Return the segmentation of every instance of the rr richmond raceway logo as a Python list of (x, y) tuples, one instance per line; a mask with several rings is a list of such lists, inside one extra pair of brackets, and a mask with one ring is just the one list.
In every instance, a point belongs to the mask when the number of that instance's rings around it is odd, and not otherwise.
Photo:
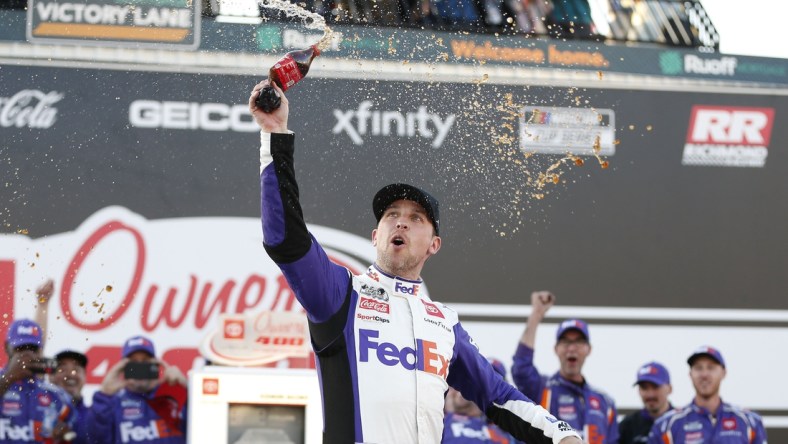
[(444, 118), (435, 113), (430, 113), (425, 106), (420, 106), (415, 112), (385, 111), (371, 110), (373, 102), (368, 99), (360, 103), (357, 109), (344, 110), (334, 109), (333, 113), (337, 120), (332, 130), (334, 134), (346, 133), (355, 145), (363, 145), (365, 135), (378, 136), (417, 137), (429, 139), (433, 148), (439, 148), (442, 144), (456, 119), (456, 114), (450, 114)]
[(763, 167), (767, 158), (775, 110), (770, 108), (734, 107), (697, 105), (692, 108), (690, 122), (682, 160), (683, 165), (729, 166), (742, 167)]

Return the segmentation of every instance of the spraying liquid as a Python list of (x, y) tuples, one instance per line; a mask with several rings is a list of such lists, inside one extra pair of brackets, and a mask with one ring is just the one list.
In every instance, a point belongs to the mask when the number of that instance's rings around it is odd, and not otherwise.
[[(331, 29), (327, 26), (323, 17), (286, 0), (263, 0), (259, 5), (282, 12), (289, 18), (298, 18), (309, 29), (315, 29), (323, 32), (323, 37), (315, 44), (304, 50), (291, 51), (273, 65), (269, 71), (269, 80), (285, 91), (294, 85), (306, 76), (314, 58), (320, 55), (329, 45), (333, 36)], [(269, 113), (279, 108), (281, 104), (281, 99), (277, 91), (271, 86), (267, 86), (260, 91), (256, 101), (256, 106), (264, 112)]]

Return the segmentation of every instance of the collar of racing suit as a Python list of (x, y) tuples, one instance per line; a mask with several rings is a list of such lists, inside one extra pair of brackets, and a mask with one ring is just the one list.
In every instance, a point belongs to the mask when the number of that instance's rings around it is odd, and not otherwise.
[(424, 300), (431, 301), (424, 284), (422, 280), (412, 280), (397, 276), (391, 275), (381, 270), (376, 264), (373, 264), (367, 269), (366, 276), (379, 283), (394, 295), (406, 297), (409, 296), (414, 296)]

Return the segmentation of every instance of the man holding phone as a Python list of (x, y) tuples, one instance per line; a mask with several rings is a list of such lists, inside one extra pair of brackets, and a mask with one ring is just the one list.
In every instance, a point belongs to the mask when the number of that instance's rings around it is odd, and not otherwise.
[(125, 342), (122, 351), (122, 359), (110, 369), (102, 383), (99, 391), (94, 394), (88, 424), (90, 435), (106, 437), (102, 442), (111, 443), (123, 443), (130, 442), (164, 444), (185, 444), (186, 378), (177, 367), (171, 366), (156, 358), (154, 345), (150, 339), (142, 336), (134, 336)]
[[(9, 328), (5, 344), (5, 350), (9, 361), (0, 373), (0, 395), (2, 399), (2, 406), (0, 412), (0, 442), (11, 444), (34, 442), (42, 442), (46, 440), (61, 440), (72, 432), (74, 415), (72, 405), (67, 394), (60, 388), (47, 382), (40, 375), (54, 368), (41, 354), (42, 338), (42, 330), (38, 324), (27, 318), (13, 321)], [(36, 428), (33, 424), (41, 424)]]

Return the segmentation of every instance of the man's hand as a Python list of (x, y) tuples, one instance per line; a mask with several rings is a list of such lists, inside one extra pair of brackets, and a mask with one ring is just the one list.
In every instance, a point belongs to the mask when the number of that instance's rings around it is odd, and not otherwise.
[(164, 367), (164, 371), (161, 378), (161, 382), (165, 382), (169, 384), (178, 384), (186, 387), (188, 384), (187, 380), (185, 376), (178, 367), (169, 365), (166, 362), (159, 360), (160, 365)]
[(532, 311), (526, 323), (526, 327), (520, 340), (521, 343), (532, 349), (535, 347), (535, 340), (536, 332), (547, 311), (554, 305), (556, 298), (550, 291), (536, 291), (531, 294), (531, 299)]
[(2, 376), (8, 384), (21, 380), (33, 378), (34, 374), (30, 369), (30, 366), (34, 358), (16, 352), (11, 358), (6, 366), (6, 370)]
[(536, 315), (541, 320), (549, 309), (554, 305), (556, 298), (550, 291), (536, 291), (531, 294), (532, 316)]
[(123, 377), (124, 366), (130, 361), (126, 357), (114, 365), (108, 372), (101, 384), (100, 391), (106, 395), (111, 396), (118, 392), (126, 386), (126, 381)]
[[(254, 86), (249, 99), (249, 109), (255, 120), (264, 132), (273, 133), (288, 133), (287, 127), (289, 110), (289, 103), (282, 90), (274, 83), (270, 83), (269, 80), (265, 80)], [(279, 108), (270, 113), (266, 113), (257, 107), (255, 101), (262, 89), (270, 84), (279, 93), (281, 100), (281, 104)]]
[(54, 281), (50, 278), (37, 288), (36, 293), (39, 305), (47, 306), (54, 292)]

